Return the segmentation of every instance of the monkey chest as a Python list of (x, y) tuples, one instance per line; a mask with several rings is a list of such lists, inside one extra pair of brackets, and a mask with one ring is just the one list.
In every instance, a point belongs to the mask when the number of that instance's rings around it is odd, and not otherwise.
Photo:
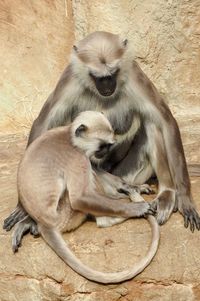
[(110, 122), (116, 136), (123, 136), (128, 134), (130, 136), (134, 136), (139, 126), (139, 115), (135, 114), (133, 110), (124, 110), (115, 108), (111, 109), (107, 109), (97, 106), (95, 106), (92, 102), (88, 105), (82, 106), (79, 107), (75, 106), (72, 108), (71, 115), (71, 121), (73, 121), (78, 114), (83, 111), (90, 110), (99, 111), (104, 113)]

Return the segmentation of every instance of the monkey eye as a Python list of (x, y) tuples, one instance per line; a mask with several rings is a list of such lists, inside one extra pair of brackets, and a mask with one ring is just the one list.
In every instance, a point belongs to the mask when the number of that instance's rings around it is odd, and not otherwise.
[(94, 79), (98, 78), (91, 72), (89, 72), (89, 76), (93, 79)]
[(76, 137), (80, 137), (82, 133), (86, 131), (87, 130), (87, 126), (83, 124), (82, 124), (76, 129), (75, 133)]

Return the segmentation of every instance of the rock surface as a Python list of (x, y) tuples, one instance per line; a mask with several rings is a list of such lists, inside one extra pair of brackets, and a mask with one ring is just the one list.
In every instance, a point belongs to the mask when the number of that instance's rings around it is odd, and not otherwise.
[(0, 41), (1, 45), (0, 52), (1, 61), (0, 84), (0, 125), (4, 132), (14, 133), (19, 132), (27, 133), (42, 104), (48, 96), (55, 85), (58, 78), (68, 62), (72, 42), (74, 38), (73, 27), (73, 22), (70, 10), (70, 5), (65, 0), (53, 0), (35, 1), (7, 0), (0, 2)]
[[(200, 245), (199, 232), (192, 233), (184, 228), (182, 217), (176, 212), (161, 229), (161, 239), (158, 253), (149, 267), (142, 273), (131, 281), (116, 285), (102, 285), (90, 282), (78, 275), (62, 262), (41, 238), (34, 238), (27, 234), (23, 241), (23, 245), (17, 254), (13, 254), (11, 248), (11, 232), (5, 232), (0, 227), (0, 301), (69, 301), (96, 301), (118, 301), (137, 301), (142, 300), (163, 301), (187, 301), (200, 300), (200, 262), (199, 253)], [(146, 253), (150, 240), (150, 228), (144, 219), (130, 220), (122, 224), (106, 229), (98, 229), (94, 222), (87, 222), (75, 231), (64, 235), (65, 240), (69, 241), (69, 245), (80, 259), (92, 267), (104, 271), (118, 271), (129, 267)], [(16, 175), (17, 165), (25, 146), (25, 140), (17, 135), (8, 135), (0, 138), (0, 183), (1, 191), (0, 224), (4, 220), (15, 206), (17, 201), (16, 182)], [(200, 178), (192, 178), (193, 195), (198, 208), (200, 211)]]
[[(0, 183), (1, 190), (0, 215), (1, 224), (16, 204), (17, 197), (16, 186), (16, 171), (18, 162), (25, 146), (25, 138), (44, 101), (50, 93), (69, 59), (69, 53), (75, 37), (80, 39), (90, 32), (97, 30), (105, 30), (123, 34), (134, 46), (136, 59), (165, 98), (179, 123), (188, 162), (198, 163), (200, 159), (200, 84), (200, 74), (199, 70), (200, 60), (200, 8), (200, 1), (158, 0), (111, 1), (45, 0), (40, 1), (2, 0), (0, 4), (0, 54), (1, 58), (0, 89)], [(0, 301), (78, 301), (108, 301), (187, 301), (200, 300), (200, 260), (199, 256), (200, 242), (198, 232), (192, 233), (184, 229), (182, 217), (177, 213), (170, 218), (168, 223), (161, 228), (161, 241), (158, 253), (150, 266), (141, 274), (132, 280), (118, 285), (99, 285), (86, 280), (67, 267), (49, 248), (41, 238), (35, 239), (29, 235), (23, 240), (23, 245), (18, 254), (13, 255), (11, 249), (11, 232), (5, 232), (0, 228)], [(76, 231), (64, 236), (76, 254), (86, 263), (97, 269), (107, 271), (116, 271), (128, 267), (145, 254), (150, 240), (150, 230), (145, 220), (131, 220), (109, 229), (98, 229), (92, 221), (86, 223)], [(193, 196), (200, 211), (200, 178), (192, 178)]]

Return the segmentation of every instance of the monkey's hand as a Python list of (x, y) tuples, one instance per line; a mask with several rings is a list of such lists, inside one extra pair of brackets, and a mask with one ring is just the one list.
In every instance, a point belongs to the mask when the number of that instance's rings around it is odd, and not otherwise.
[(150, 213), (150, 215), (154, 215), (156, 214), (156, 210), (154, 205), (152, 204), (154, 203), (146, 202), (139, 193), (134, 190), (129, 196), (131, 201), (135, 203), (135, 202), (138, 203), (144, 203), (148, 204), (148, 208), (146, 214), (145, 212), (144, 217), (147, 217)]
[[(137, 201), (137, 205), (141, 207), (140, 208), (141, 213), (137, 215), (139, 216), (137, 217), (145, 217), (145, 218), (149, 215), (155, 215), (156, 213), (156, 211), (153, 205), (152, 204), (152, 203), (144, 201)], [(136, 205), (135, 202), (134, 205)]]
[(185, 196), (178, 199), (177, 204), (177, 205), (174, 211), (176, 211), (177, 208), (182, 215), (183, 215), (184, 219), (184, 225), (187, 229), (190, 225), (190, 229), (193, 233), (196, 227), (197, 230), (200, 230), (200, 217), (193, 204), (190, 199), (186, 196)]
[(133, 189), (140, 194), (145, 194), (149, 195), (151, 194), (155, 194), (155, 192), (151, 187), (150, 185), (146, 184), (143, 184), (139, 185), (135, 185), (131, 186), (132, 188)]

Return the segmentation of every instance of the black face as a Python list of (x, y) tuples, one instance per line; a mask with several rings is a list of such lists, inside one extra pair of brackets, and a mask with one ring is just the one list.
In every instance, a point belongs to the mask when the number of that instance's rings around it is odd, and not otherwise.
[(111, 96), (115, 91), (117, 84), (117, 75), (119, 71), (118, 69), (115, 73), (109, 76), (101, 77), (97, 77), (91, 73), (90, 74), (91, 78), (92, 78), (99, 93), (103, 96)]
[(113, 144), (109, 143), (102, 143), (99, 148), (99, 150), (95, 152), (95, 156), (97, 159), (101, 159), (102, 158), (108, 153), (110, 149)]

